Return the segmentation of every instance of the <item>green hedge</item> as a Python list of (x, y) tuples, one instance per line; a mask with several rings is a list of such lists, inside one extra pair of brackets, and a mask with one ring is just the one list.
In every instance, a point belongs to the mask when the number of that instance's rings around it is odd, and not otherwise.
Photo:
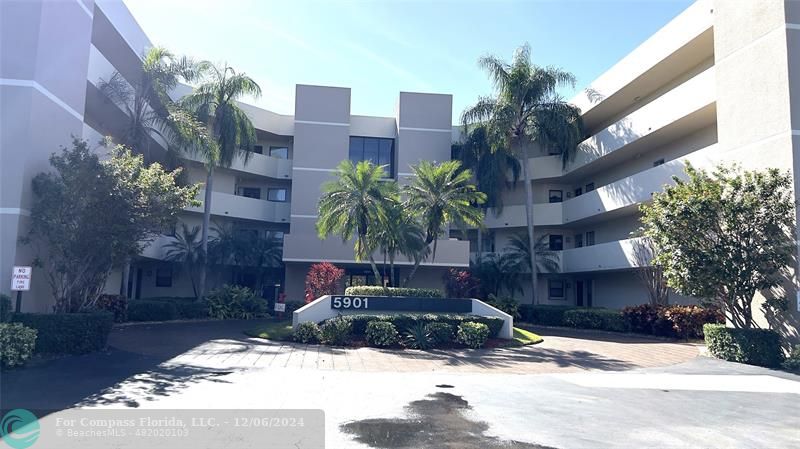
[(390, 322), (378, 321), (370, 321), (366, 327), (365, 336), (367, 341), (371, 346), (382, 347), (388, 347), (396, 344), (399, 342), (400, 336), (394, 324)]
[(445, 297), (440, 289), (418, 288), (406, 288), (392, 287), (372, 286), (353, 286), (346, 289), (344, 294), (354, 296), (358, 295), (365, 296), (385, 296), (398, 297), (402, 296), (411, 297), (440, 298)]
[(193, 298), (175, 297), (156, 297), (150, 298), (133, 300), (128, 303), (128, 321), (134, 322), (149, 321), (166, 321), (182, 319), (200, 319), (209, 317), (208, 308), (208, 304), (203, 300), (197, 300)]
[(597, 308), (585, 309), (576, 309), (568, 310), (563, 313), (563, 323), (565, 326), (584, 329), (590, 329), (620, 332), (624, 332), (628, 331), (628, 327), (627, 323), (620, 312), (616, 310), (602, 309)]
[(710, 353), (715, 357), (725, 360), (772, 368), (780, 366), (783, 359), (783, 354), (780, 344), (780, 335), (774, 331), (765, 329), (737, 329), (718, 324), (706, 324), (703, 328), (706, 344)]
[(21, 323), (25, 326), (36, 330), (38, 334), (35, 347), (36, 353), (81, 354), (99, 350), (106, 347), (109, 334), (113, 325), (114, 315), (108, 312), (92, 312), (86, 313), (51, 314), (18, 313), (12, 314), (11, 321)]
[(484, 345), (489, 336), (489, 329), (485, 324), (468, 321), (470, 322), (465, 322), (459, 325), (456, 335), (456, 341), (473, 349), (479, 349)]
[(536, 305), (524, 304), (519, 306), (519, 311), (523, 321), (535, 324), (550, 326), (563, 326), (563, 316), (566, 311), (575, 309), (575, 307), (569, 306), (541, 305)]
[(365, 334), (368, 323), (374, 321), (391, 322), (401, 333), (418, 323), (429, 324), (427, 323), (437, 322), (449, 324), (455, 328), (463, 322), (475, 322), (485, 324), (489, 329), (490, 333), (490, 337), (496, 337), (505, 322), (499, 317), (489, 317), (465, 314), (407, 314), (385, 315), (365, 315), (357, 314), (355, 315), (344, 315), (343, 318), (349, 321), (352, 325), (352, 331), (354, 335), (360, 336)]
[(12, 367), (24, 364), (30, 357), (33, 353), (37, 336), (37, 330), (26, 327), (19, 323), (0, 323), (0, 366), (5, 367)]

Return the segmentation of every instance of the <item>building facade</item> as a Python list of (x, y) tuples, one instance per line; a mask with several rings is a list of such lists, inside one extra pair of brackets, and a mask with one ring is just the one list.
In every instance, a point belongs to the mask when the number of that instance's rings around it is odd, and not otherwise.
[[(533, 179), (536, 237), (544, 237), (560, 262), (558, 272), (540, 274), (538, 297), (541, 303), (617, 308), (646, 301), (648, 295), (636, 277), (635, 241), (629, 235), (639, 227), (638, 206), (682, 173), (687, 162), (704, 169), (723, 162), (736, 162), (748, 169), (776, 167), (794, 172), (800, 141), (800, 59), (800, 3), (791, 1), (738, 2), (699, 0), (597, 79), (572, 102), (581, 108), (587, 132), (583, 148), (564, 168), (557, 155), (537, 154), (527, 160)], [(411, 166), (421, 160), (443, 161), (451, 158), (451, 144), (459, 138), (459, 129), (452, 126), (452, 99), (449, 95), (400, 92), (394, 114), (384, 117), (351, 115), (349, 88), (297, 85), (294, 115), (283, 115), (242, 104), (257, 129), (259, 143), (247, 164), (241, 159), (215, 173), (211, 219), (217, 226), (281, 241), (283, 264), (259, 279), (233, 266), (214, 270), (209, 284), (236, 283), (256, 286), (267, 297), (283, 290), (290, 301), (303, 298), (303, 280), (310, 264), (328, 260), (346, 269), (347, 284), (375, 283), (366, 264), (355, 262), (352, 242), (317, 238), (315, 226), (321, 184), (330, 179), (339, 161), (368, 159), (389, 166), (390, 176), (405, 184), (411, 175)], [(97, 83), (116, 72), (135, 80), (142, 54), (151, 44), (122, 2), (76, 0), (57, 2), (1, 2), (0, 102), (2, 106), (0, 220), (1, 273), (9, 273), (12, 265), (29, 265), (32, 253), (16, 242), (26, 229), (31, 202), (30, 178), (48, 168), (47, 157), (73, 135), (95, 142), (102, 136), (119, 134), (125, 113), (102, 96)], [(511, 235), (525, 232), (524, 187), (520, 184), (504, 193), (503, 213), (488, 212), (479, 246), (474, 230), (468, 242), (457, 232), (438, 242), (436, 261), (426, 261), (414, 280), (416, 286), (440, 286), (447, 267), (467, 267), (480, 245), (483, 252), (503, 252)], [(109, 282), (108, 291), (121, 291), (132, 297), (192, 296), (188, 274), (165, 260), (165, 236), (155, 240), (132, 266), (125, 286), (119, 273)], [(49, 307), (48, 288), (34, 273), (34, 288), (25, 309), (44, 311)], [(778, 324), (795, 333), (799, 305), (791, 282), (784, 293), (791, 297), (790, 309)], [(190, 182), (205, 183), (203, 162), (188, 154), (182, 162)], [(190, 208), (181, 220), (191, 226), (200, 225), (202, 208)], [(409, 271), (411, 261), (399, 260), (400, 277)], [(531, 294), (526, 290), (519, 300), (529, 303)], [(672, 302), (692, 301), (674, 294)], [(154, 137), (153, 149), (162, 146)]]

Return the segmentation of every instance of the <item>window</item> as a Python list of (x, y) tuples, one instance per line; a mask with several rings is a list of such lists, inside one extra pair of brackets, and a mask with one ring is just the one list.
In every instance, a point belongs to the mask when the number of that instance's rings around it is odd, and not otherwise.
[(595, 232), (593, 231), (589, 231), (587, 232), (586, 233), (586, 246), (591, 246), (595, 245)]
[(579, 234), (575, 234), (574, 238), (575, 240), (575, 248), (578, 248), (583, 247), (583, 234), (581, 233), (577, 233)]
[(563, 191), (561, 190), (549, 190), (549, 203), (559, 203), (563, 201)]
[(234, 232), (237, 238), (242, 240), (249, 241), (253, 241), (257, 239), (258, 235), (258, 229), (236, 228)]
[(254, 145), (252, 152), (255, 153), (259, 154), (263, 154), (263, 146), (261, 145)]
[(277, 241), (283, 242), (284, 238), (284, 232), (280, 231), (267, 231), (267, 238), (271, 238)]
[(580, 188), (576, 188), (574, 194), (575, 192), (575, 197), (581, 196), (583, 192), (582, 188), (578, 187)]
[(261, 199), (261, 188), (243, 187), (239, 187), (239, 195), (250, 198)]
[(267, 200), (277, 202), (285, 202), (287, 197), (287, 190), (284, 188), (269, 188), (267, 192)]
[(288, 151), (288, 147), (280, 147), (272, 146), (269, 150), (269, 156), (276, 158), (284, 159), (288, 159), (289, 157)]
[(666, 162), (665, 161), (664, 157), (653, 162), (653, 166), (655, 167), (661, 165), (662, 165)]
[(548, 280), (548, 291), (549, 295), (548, 295), (550, 299), (565, 299), (565, 280)]
[(549, 237), (549, 249), (552, 251), (559, 251), (563, 250), (563, 235), (550, 234)]
[(394, 139), (362, 137), (350, 137), (349, 159), (353, 162), (369, 161), (374, 164), (384, 166), (387, 173), (387, 177), (394, 177), (394, 171), (393, 163), (394, 159), (393, 150)]
[(172, 270), (171, 266), (165, 266), (156, 268), (156, 287), (172, 287)]
[(595, 189), (595, 185), (592, 181), (591, 183), (586, 184), (585, 188), (585, 192), (587, 192), (587, 193), (594, 190)]

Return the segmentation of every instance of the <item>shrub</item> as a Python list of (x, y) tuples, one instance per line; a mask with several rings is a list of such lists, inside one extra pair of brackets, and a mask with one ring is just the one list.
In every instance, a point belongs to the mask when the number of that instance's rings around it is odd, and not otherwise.
[(650, 334), (654, 334), (654, 326), (659, 316), (659, 311), (660, 307), (655, 306), (651, 304), (642, 304), (634, 306), (630, 306), (623, 308), (621, 312), (631, 331), (639, 333)]
[(425, 329), (428, 334), (432, 344), (437, 345), (447, 344), (454, 341), (454, 327), (450, 324), (443, 322), (430, 322), (425, 325)]
[(295, 341), (306, 344), (314, 344), (319, 343), (322, 338), (322, 333), (320, 327), (316, 322), (311, 321), (309, 322), (304, 322), (299, 324), (293, 335)]
[(449, 268), (444, 276), (445, 290), (449, 298), (469, 298), (475, 296), (479, 290), (480, 286), (480, 282), (478, 278), (474, 276), (467, 270), (461, 270), (454, 268)]
[(306, 305), (304, 302), (294, 301), (290, 301), (285, 303), (286, 305), (286, 310), (285, 312), (290, 318), (293, 313), (293, 312)]
[(128, 301), (125, 296), (114, 294), (102, 294), (95, 303), (95, 308), (109, 312), (114, 315), (114, 321), (118, 323), (127, 321)]
[(346, 289), (344, 294), (352, 296), (386, 296), (397, 297), (404, 296), (411, 297), (440, 298), (444, 297), (441, 290), (424, 288), (405, 288), (393, 287), (371, 286), (353, 286)]
[(37, 330), (26, 327), (19, 323), (0, 323), (0, 366), (5, 367), (12, 367), (24, 364), (30, 358), (33, 353), (37, 336)]
[(485, 324), (473, 322), (464, 322), (458, 326), (458, 329), (456, 337), (456, 341), (474, 349), (482, 348), (489, 336), (489, 328)]
[(345, 271), (328, 262), (324, 262), (311, 265), (305, 279), (306, 303), (310, 302), (322, 296), (335, 294), (339, 282)]
[(631, 331), (675, 338), (701, 338), (703, 334), (703, 325), (707, 323), (724, 323), (724, 318), (717, 308), (709, 307), (702, 307), (695, 305), (654, 306), (649, 304), (627, 307), (622, 310), (623, 317)]
[(774, 331), (765, 329), (742, 329), (730, 328), (720, 324), (706, 324), (703, 329), (705, 337), (705, 341), (709, 351), (713, 356), (725, 360), (767, 367), (779, 367), (783, 359), (783, 354), (780, 344), (780, 335)]
[(391, 316), (375, 315), (347, 315), (342, 318), (346, 319), (351, 322), (352, 334), (360, 336), (365, 335), (366, 329), (368, 324), (373, 321), (387, 321), (392, 322)]
[(349, 342), (352, 332), (352, 326), (350, 320), (346, 319), (343, 317), (337, 317), (325, 321), (321, 327), (321, 342), (332, 345), (345, 345)]
[(179, 318), (178, 310), (175, 304), (171, 302), (160, 300), (139, 299), (130, 301), (128, 305), (128, 321), (134, 322), (153, 321), (166, 321), (175, 320)]
[(506, 296), (497, 297), (491, 293), (486, 303), (510, 315), (515, 319), (521, 318), (521, 315), (519, 311), (520, 306), (517, 300), (512, 297)]
[(796, 345), (791, 352), (788, 358), (782, 364), (783, 368), (789, 371), (800, 372), (800, 345)]
[(526, 305), (521, 307), (521, 312), (523, 320), (534, 324), (549, 326), (563, 326), (564, 324), (563, 316), (566, 311), (575, 309), (575, 307), (569, 306), (539, 305)]
[(399, 334), (394, 326), (391, 322), (377, 321), (368, 322), (365, 333), (368, 344), (379, 347), (386, 347), (391, 346), (397, 343), (399, 339)]
[(601, 309), (597, 308), (587, 309), (580, 308), (565, 311), (563, 315), (563, 322), (565, 326), (586, 329), (593, 329), (618, 332), (624, 332), (628, 330), (626, 322), (620, 312), (615, 310)]
[(9, 296), (4, 294), (0, 294), (0, 322), (6, 322), (8, 321), (13, 310), (12, 308), (12, 304), (11, 300)]
[(114, 320), (113, 314), (102, 311), (87, 313), (45, 314), (23, 313), (16, 313), (12, 315), (12, 321), (20, 323), (37, 331), (35, 352), (40, 353), (79, 354), (87, 353), (105, 348)]
[(206, 299), (208, 304), (209, 314), (212, 318), (221, 319), (250, 319), (267, 315), (267, 302), (262, 298), (256, 297), (252, 290), (246, 287), (226, 285), (221, 287), (210, 292)]
[(398, 329), (407, 329), (419, 323), (445, 323), (455, 328), (460, 324), (467, 321), (477, 322), (484, 324), (489, 328), (491, 337), (495, 337), (502, 328), (504, 322), (501, 318), (464, 314), (438, 314), (434, 313), (424, 314), (410, 314), (380, 315), (348, 315), (341, 317), (352, 324), (352, 332), (356, 335), (363, 335), (369, 322), (375, 321), (380, 321), (391, 322)]
[(434, 344), (430, 330), (430, 324), (445, 324), (443, 323), (434, 323), (424, 324), (423, 322), (419, 322), (406, 330), (404, 342), (408, 348), (426, 350), (431, 348)]

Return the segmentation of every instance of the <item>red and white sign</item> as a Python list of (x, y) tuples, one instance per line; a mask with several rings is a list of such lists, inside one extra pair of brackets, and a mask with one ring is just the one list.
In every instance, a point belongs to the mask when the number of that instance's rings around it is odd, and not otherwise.
[(26, 291), (30, 290), (30, 285), (32, 272), (32, 268), (29, 266), (14, 266), (12, 271), (11, 290), (14, 291)]

